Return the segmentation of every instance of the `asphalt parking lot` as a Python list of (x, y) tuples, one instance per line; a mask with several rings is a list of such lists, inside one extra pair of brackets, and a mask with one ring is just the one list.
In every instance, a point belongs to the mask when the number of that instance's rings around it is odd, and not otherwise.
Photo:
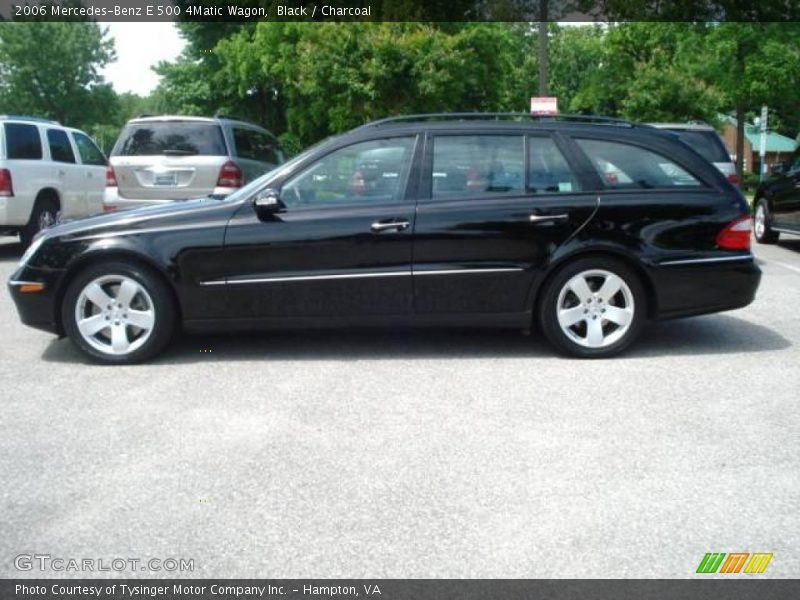
[(63, 573), (15, 570), (14, 557), (22, 553), (81, 558), (178, 557), (195, 559), (192, 577), (691, 577), (706, 552), (773, 552), (765, 577), (796, 577), (800, 569), (800, 273), (800, 239), (755, 248), (765, 274), (756, 302), (741, 311), (653, 325), (625, 357), (604, 361), (580, 361), (556, 357), (544, 341), (510, 332), (476, 331), (277, 333), (245, 337), (183, 337), (155, 363), (128, 367), (90, 366), (70, 343), (21, 325), (4, 285), (22, 252), (16, 243), (0, 242), (1, 398), (0, 451), (0, 577), (52, 577)]

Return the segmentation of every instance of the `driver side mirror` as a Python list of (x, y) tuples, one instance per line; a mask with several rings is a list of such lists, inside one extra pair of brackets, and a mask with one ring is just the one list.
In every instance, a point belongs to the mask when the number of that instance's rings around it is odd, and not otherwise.
[(253, 204), (257, 214), (262, 219), (266, 219), (277, 213), (285, 208), (285, 206), (280, 199), (280, 195), (277, 189), (267, 188), (256, 195)]

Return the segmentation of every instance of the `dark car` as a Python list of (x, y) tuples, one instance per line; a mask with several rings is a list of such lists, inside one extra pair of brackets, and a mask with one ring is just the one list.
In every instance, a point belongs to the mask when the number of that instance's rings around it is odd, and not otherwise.
[(601, 118), (537, 118), (526, 115), (449, 115), (398, 117), (375, 122), (324, 142), (222, 200), (207, 199), (139, 209), (60, 225), (40, 236), (25, 255), (9, 286), (23, 323), (71, 338), (88, 356), (105, 363), (125, 363), (148, 359), (164, 348), (179, 325), (186, 331), (249, 331), (260, 328), (390, 325), (454, 326), (487, 325), (528, 330), (537, 325), (558, 350), (581, 357), (606, 357), (630, 346), (648, 319), (665, 319), (740, 308), (752, 302), (761, 277), (750, 250), (751, 221), (745, 199), (716, 168), (672, 135), (644, 125)]
[(754, 231), (757, 242), (768, 244), (772, 244), (777, 242), (781, 233), (800, 235), (800, 147), (794, 153), (790, 160), (773, 166), (772, 171), (772, 177), (758, 187), (754, 198), (755, 214), (755, 224)]

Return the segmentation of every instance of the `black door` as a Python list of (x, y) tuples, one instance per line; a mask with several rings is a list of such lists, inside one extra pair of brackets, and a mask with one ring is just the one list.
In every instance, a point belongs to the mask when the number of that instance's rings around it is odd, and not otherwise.
[(414, 206), (413, 192), (407, 189), (417, 140), (415, 135), (356, 143), (334, 150), (289, 176), (281, 186), (280, 198), (285, 208), (268, 218), (260, 219), (251, 203), (245, 203), (230, 223), (226, 236), (227, 286), (231, 315), (240, 318), (331, 317), (409, 314), (412, 309), (411, 259)]
[(778, 228), (783, 227), (794, 229), (800, 227), (800, 151), (796, 151), (791, 160), (787, 162), (785, 170), (771, 186), (772, 193), (773, 225)]
[(582, 191), (583, 186), (570, 167), (557, 141), (547, 135), (531, 136), (499, 134), (451, 135), (443, 133), (430, 136), (426, 144), (426, 179), (431, 182), (428, 198), (418, 203), (414, 251), (414, 303), (417, 314), (522, 314), (529, 308), (527, 298), (534, 277), (555, 249), (571, 236), (591, 215), (596, 208), (597, 192)]

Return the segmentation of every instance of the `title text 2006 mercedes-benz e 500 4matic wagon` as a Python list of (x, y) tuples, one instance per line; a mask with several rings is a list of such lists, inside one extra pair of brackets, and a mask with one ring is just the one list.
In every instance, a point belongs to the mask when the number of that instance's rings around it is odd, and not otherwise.
[(375, 325), (492, 326), (539, 329), (559, 351), (581, 357), (608, 357), (630, 346), (647, 320), (680, 317), (744, 307), (753, 300), (761, 274), (750, 251), (751, 220), (745, 199), (718, 170), (671, 133), (628, 122), (589, 117), (536, 118), (504, 114), (451, 114), (399, 117), (371, 123), (317, 145), (224, 199), (207, 198), (121, 212), (58, 225), (44, 232), (25, 253), (9, 285), (23, 323), (68, 337), (90, 357), (105, 363), (127, 363), (149, 359), (164, 348), (178, 327), (188, 331), (230, 331), (263, 328)]

